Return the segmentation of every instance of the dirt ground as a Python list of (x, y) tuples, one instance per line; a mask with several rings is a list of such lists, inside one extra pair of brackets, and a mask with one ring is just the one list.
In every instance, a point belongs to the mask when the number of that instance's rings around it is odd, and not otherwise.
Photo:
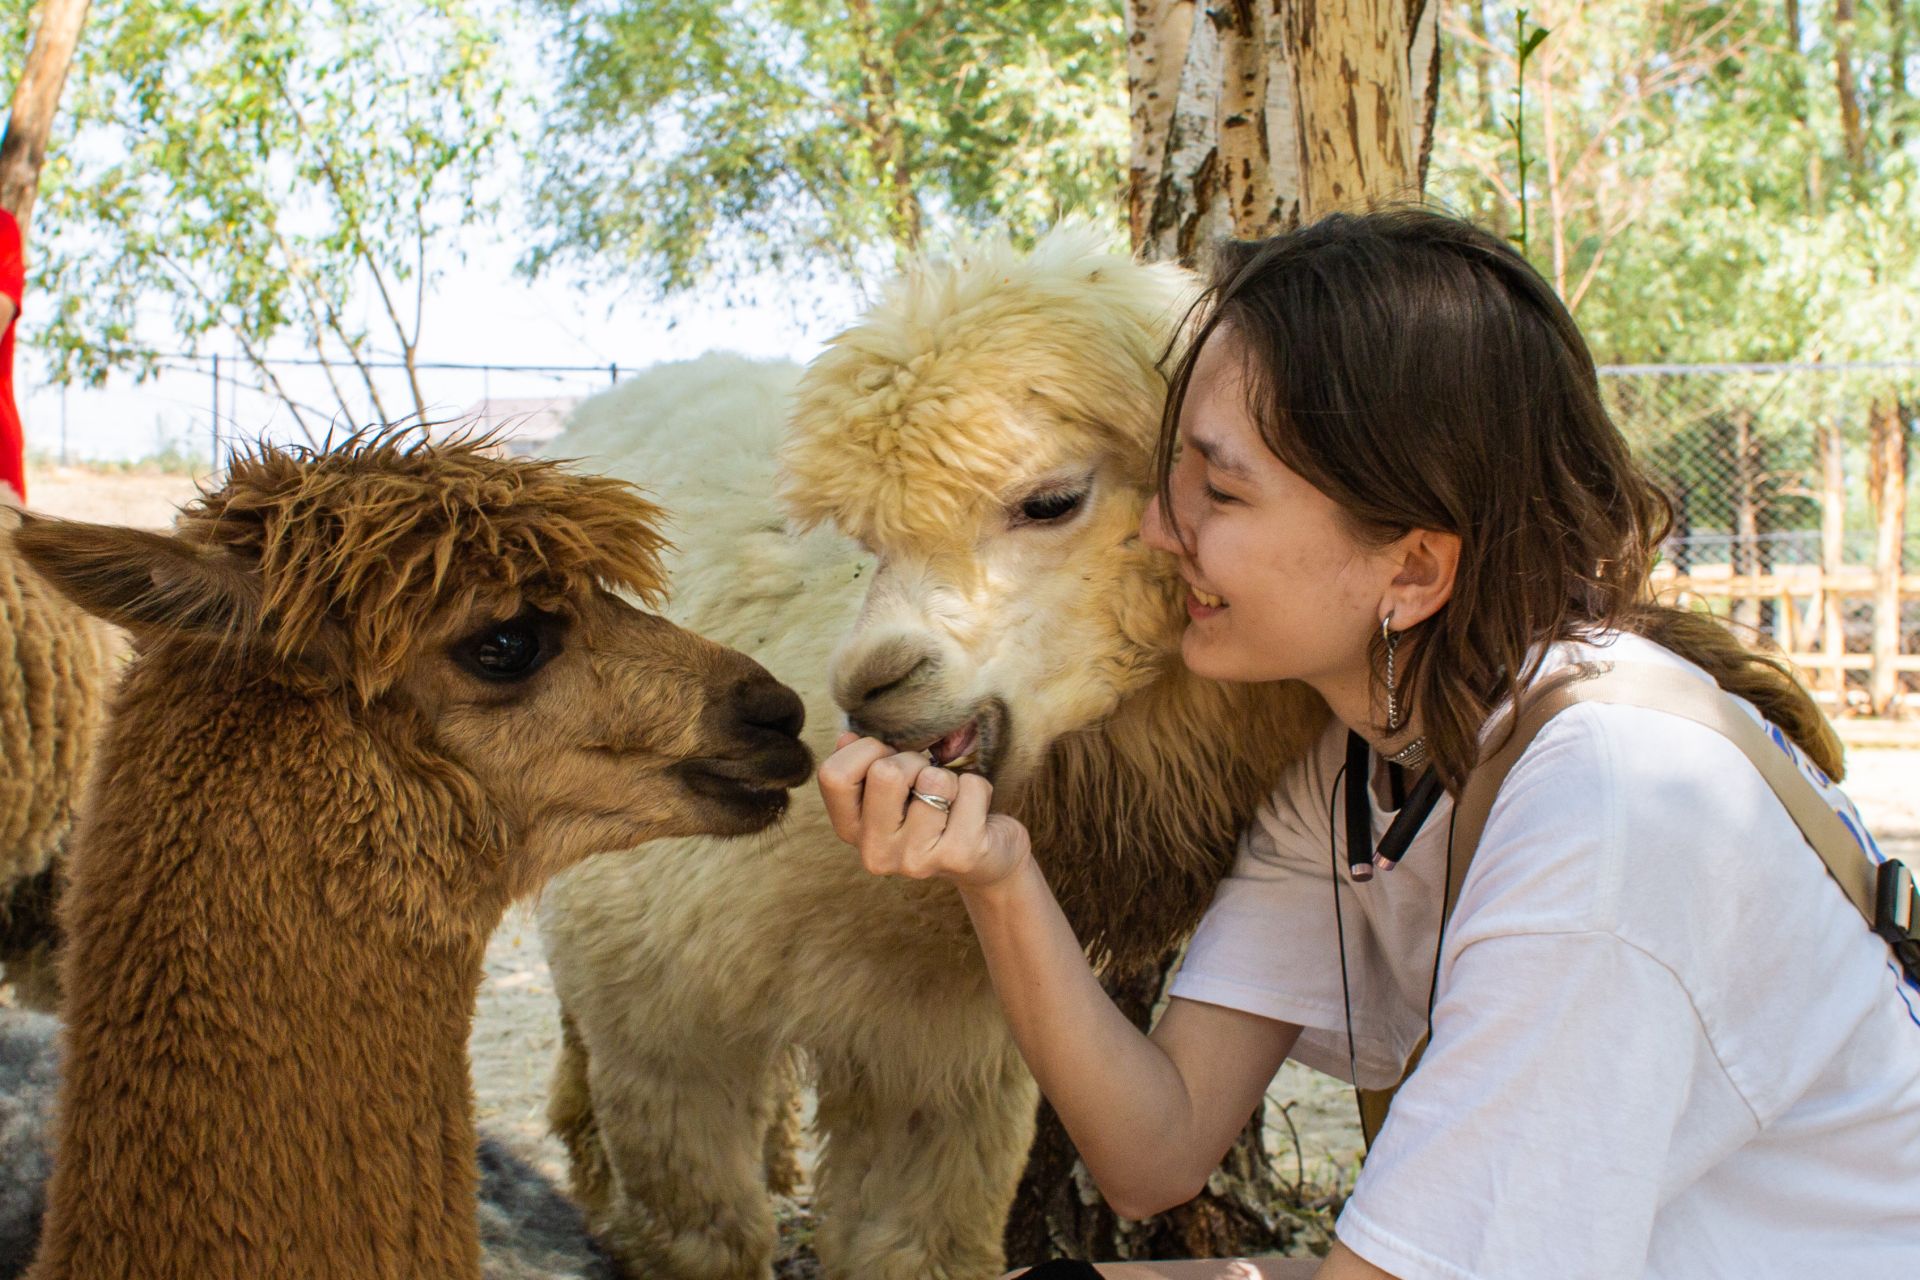
[(28, 470), (29, 510), (72, 519), (159, 529), (169, 526), (178, 506), (196, 496), (195, 479), (183, 474), (157, 472), (100, 470), (80, 467), (30, 466)]
[[(491, 941), (470, 1050), (481, 1126), (502, 1135), (557, 1178), (564, 1177), (566, 1161), (557, 1143), (545, 1133), (544, 1100), (547, 1075), (558, 1041), (557, 1015), (550, 976), (532, 919), (520, 908), (509, 915)], [(1360, 1143), (1350, 1088), (1290, 1063), (1269, 1092), (1268, 1143), (1282, 1177), (1331, 1186), (1350, 1181)], [(67, 517), (161, 528), (170, 522), (174, 505), (193, 496), (194, 480), (180, 475), (92, 471), (80, 468), (38, 468), (30, 476), (33, 509)], [(1857, 749), (1849, 753), (1849, 792), (1890, 854), (1920, 858), (1920, 750)]]

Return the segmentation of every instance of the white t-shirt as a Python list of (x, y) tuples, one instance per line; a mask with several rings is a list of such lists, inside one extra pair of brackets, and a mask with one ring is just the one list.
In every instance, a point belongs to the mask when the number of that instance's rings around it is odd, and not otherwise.
[[(1744, 755), (1718, 733), (1660, 711), (1585, 702), (1554, 717), (1512, 770), (1494, 806), (1442, 947), (1429, 1050), (1396, 1100), (1336, 1229), (1352, 1251), (1403, 1280), (1506, 1280), (1920, 1277), (1920, 1000)], [(1345, 729), (1336, 725), (1261, 808), (1193, 941), (1171, 994), (1301, 1025), (1296, 1059), (1345, 1079), (1349, 1073), (1328, 841), (1336, 831), (1358, 1077), (1368, 1087), (1391, 1085), (1425, 1028), (1452, 808), (1444, 798), (1397, 868), (1355, 885), (1345, 874), (1344, 795), (1329, 794), (1344, 757)], [(1543, 671), (1594, 657), (1699, 670), (1644, 638), (1622, 635), (1605, 644), (1556, 645)], [(1369, 786), (1376, 841), (1392, 817)], [(1850, 803), (1828, 784), (1828, 799), (1862, 833)], [(1795, 751), (1810, 779), (1827, 780)]]

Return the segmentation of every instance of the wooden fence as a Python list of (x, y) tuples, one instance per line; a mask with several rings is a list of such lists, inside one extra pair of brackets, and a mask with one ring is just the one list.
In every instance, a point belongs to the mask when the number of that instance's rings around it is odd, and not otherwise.
[[(1902, 643), (1901, 617), (1907, 606), (1920, 602), (1920, 573), (1893, 575), (1857, 565), (1827, 570), (1818, 565), (1785, 565), (1760, 573), (1736, 574), (1726, 565), (1696, 565), (1683, 575), (1666, 562), (1655, 569), (1651, 583), (1660, 600), (1686, 605), (1705, 603), (1718, 615), (1749, 626), (1766, 625), (1774, 646), (1806, 676), (1810, 685), (1835, 714), (1920, 712), (1920, 652), (1907, 652)], [(1851, 645), (1846, 624), (1848, 601), (1872, 600), (1873, 624), (1864, 649), (1856, 629)], [(1848, 672), (1866, 672), (1865, 685), (1848, 683)]]

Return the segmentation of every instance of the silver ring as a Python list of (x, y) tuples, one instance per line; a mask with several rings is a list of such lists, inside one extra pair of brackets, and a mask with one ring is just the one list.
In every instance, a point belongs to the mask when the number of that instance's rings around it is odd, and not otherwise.
[(910, 796), (943, 813), (950, 812), (952, 802), (947, 798), (926, 793), (919, 790), (910, 788)]

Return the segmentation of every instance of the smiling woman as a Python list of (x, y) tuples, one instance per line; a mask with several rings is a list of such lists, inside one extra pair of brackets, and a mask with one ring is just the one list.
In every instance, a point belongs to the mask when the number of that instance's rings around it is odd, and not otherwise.
[[(1456, 220), (1415, 209), (1331, 217), (1283, 237), (1219, 247), (1214, 282), (1172, 375), (1141, 543), (1165, 555), (1187, 589), (1181, 655), (1189, 673), (1254, 687), (1297, 679), (1321, 694), (1337, 719), (1311, 751), (1288, 765), (1248, 829), (1148, 1036), (1101, 991), (1028, 834), (991, 779), (960, 775), (878, 738), (845, 735), (819, 773), (833, 827), (874, 874), (957, 885), (1019, 1047), (1103, 1194), (1122, 1217), (1151, 1216), (1202, 1189), (1286, 1057), (1374, 1089), (1401, 1087), (1339, 1222), (1323, 1280), (1907, 1274), (1920, 1258), (1920, 933), (1910, 879), (1880, 852), (1841, 791), (1839, 742), (1791, 673), (1706, 618), (1652, 602), (1646, 580), (1670, 514), (1602, 408), (1592, 358), (1565, 307), (1509, 243)], [(1080, 1266), (1125, 1280), (1282, 1275), (1285, 1263)], [(1197, 735), (1168, 735), (1167, 754), (1201, 749)], [(945, 621), (921, 594), (924, 631)]]

